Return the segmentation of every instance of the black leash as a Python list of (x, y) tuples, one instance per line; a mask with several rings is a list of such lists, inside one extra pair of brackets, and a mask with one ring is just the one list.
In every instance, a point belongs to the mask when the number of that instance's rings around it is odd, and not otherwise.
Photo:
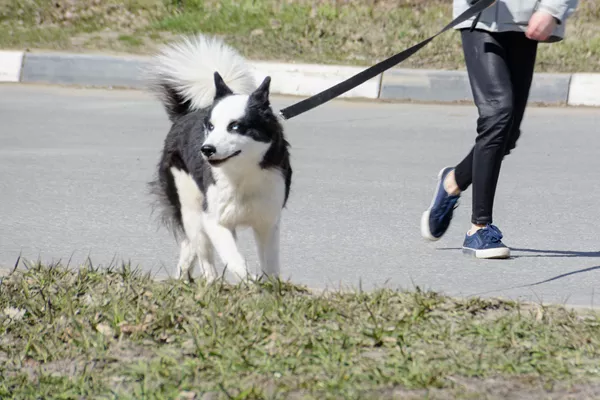
[(306, 99), (280, 110), (280, 115), (286, 120), (290, 119), (325, 103), (341, 95), (400, 63), (414, 54), (435, 38), (450, 29), (474, 16), (476, 16), (471, 27), (473, 30), (478, 20), (482, 11), (494, 4), (496, 0), (475, 0), (475, 3), (436, 34), (425, 40), (385, 60), (380, 62), (336, 85)]

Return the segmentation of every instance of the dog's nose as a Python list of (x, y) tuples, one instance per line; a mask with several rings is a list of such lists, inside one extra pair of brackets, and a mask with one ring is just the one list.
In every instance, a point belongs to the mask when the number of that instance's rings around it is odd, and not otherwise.
[(201, 151), (206, 157), (210, 157), (216, 153), (217, 151), (216, 147), (212, 145), (206, 144), (208, 145), (204, 145), (201, 147)]

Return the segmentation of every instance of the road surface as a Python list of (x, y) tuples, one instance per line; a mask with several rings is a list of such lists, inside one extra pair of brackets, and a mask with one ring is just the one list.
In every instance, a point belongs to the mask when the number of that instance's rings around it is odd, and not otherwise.
[[(284, 216), (281, 246), (284, 278), (316, 288), (390, 287), (410, 289), (416, 286), (458, 296), (478, 295), (586, 306), (600, 302), (600, 109), (530, 108), (518, 150), (505, 161), (499, 185), (495, 218), (514, 254), (510, 261), (481, 261), (464, 257), (459, 249), (470, 220), (470, 191), (465, 194), (448, 234), (438, 243), (425, 242), (419, 235), (419, 217), (429, 203), (438, 170), (461, 159), (473, 141), (476, 113), (472, 106), (381, 104), (353, 101), (335, 101), (287, 122), (287, 134), (292, 145), (294, 176), (290, 202)], [(0, 98), (0, 265), (10, 267), (19, 256), (46, 262), (72, 258), (72, 264), (84, 262), (88, 256), (95, 265), (107, 265), (113, 260), (128, 260), (162, 278), (171, 272), (177, 258), (178, 247), (167, 231), (160, 228), (152, 215), (145, 183), (151, 179), (169, 123), (159, 103), (144, 92), (33, 86), (1, 85)], [(249, 231), (240, 234), (242, 248), (254, 268), (256, 257)], [(274, 98), (274, 105), (280, 108), (296, 100), (289, 98)]]

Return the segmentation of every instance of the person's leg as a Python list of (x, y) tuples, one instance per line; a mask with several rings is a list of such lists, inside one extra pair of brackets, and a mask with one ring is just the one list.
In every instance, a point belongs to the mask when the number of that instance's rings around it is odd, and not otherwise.
[[(456, 175), (459, 188), (467, 187), (470, 176), (473, 193), (472, 212), (471, 220), (475, 229), (493, 223), (492, 214), (497, 183), (507, 140), (510, 134), (513, 122), (513, 88), (508, 60), (507, 51), (501, 38), (505, 34), (494, 34), (478, 31), (461, 31), (466, 63), (473, 94), (479, 115), (477, 122), (477, 136), (471, 154), (456, 167)], [(471, 162), (470, 175), (468, 162)]]
[[(506, 59), (511, 79), (513, 95), (513, 121), (506, 145), (505, 156), (510, 154), (515, 147), (521, 133), (520, 126), (522, 122), (528, 99), (535, 66), (538, 42), (529, 39), (523, 34), (516, 32), (512, 33), (506, 33), (497, 38), (506, 52)], [(456, 194), (466, 190), (472, 184), (473, 158), (474, 146), (466, 157), (457, 165), (453, 174), (449, 174), (445, 183), (447, 190)]]
[(512, 80), (514, 103), (513, 112), (513, 123), (509, 137), (506, 146), (505, 155), (510, 154), (515, 148), (521, 133), (521, 125), (527, 105), (535, 67), (538, 46), (538, 42), (527, 38), (524, 34), (516, 33), (507, 36), (506, 39), (507, 58)]
[[(510, 251), (501, 243), (502, 233), (493, 224), (492, 214), (496, 189), (502, 160), (515, 146), (520, 134), (520, 127), (526, 106), (534, 70), (537, 44), (527, 39), (524, 34), (513, 32), (494, 35), (493, 40), (485, 39), (482, 45), (475, 37), (469, 37), (468, 32), (463, 32), (463, 42), (468, 49), (469, 39), (473, 39), (471, 48), (483, 48), (483, 53), (475, 52), (470, 57), (466, 55), (468, 67), (475, 71), (471, 76), (474, 95), (479, 110), (478, 135), (471, 154), (472, 163), (471, 176), (471, 183), (473, 187), (473, 202), (472, 227), (466, 237), (463, 250), (480, 258), (504, 258), (510, 256)], [(462, 187), (468, 184), (468, 171), (461, 175), (462, 171), (459, 164), (457, 186)], [(487, 77), (478, 74), (481, 70), (488, 72)], [(469, 161), (467, 156), (465, 164)]]
[(492, 223), (492, 214), (493, 200), (501, 162), (512, 121), (512, 101), (513, 97), (510, 72), (506, 58), (506, 51), (496, 38), (497, 34), (477, 30), (473, 31), (462, 30), (461, 35), (464, 55), (472, 92), (479, 115), (477, 122), (477, 137), (475, 143), (469, 154), (454, 168), (445, 168), (441, 172), (431, 206), (423, 215), (421, 223), (422, 235), (431, 240), (437, 240), (445, 233), (452, 217), (452, 212), (460, 193), (472, 185), (473, 189), (472, 218), (473, 230)]
[[(465, 244), (479, 248), (475, 255), (482, 258), (497, 257), (508, 257), (510, 251), (501, 243), (502, 233), (494, 227), (489, 227), (493, 221), (492, 213), (496, 188), (502, 160), (515, 146), (520, 134), (520, 126), (526, 105), (534, 67), (537, 43), (529, 40), (522, 34), (518, 33), (491, 34), (483, 31), (461, 31), (466, 63), (474, 99), (479, 112), (477, 124), (478, 135), (475, 144), (467, 156), (454, 168), (444, 168), (440, 173), (433, 201), (430, 207), (423, 215), (421, 226), (423, 236), (431, 240), (439, 240), (449, 226), (456, 203), (462, 191), (473, 185), (472, 229), (468, 232), (472, 234), (483, 228), (477, 238), (466, 238)], [(466, 243), (474, 240), (478, 243)]]

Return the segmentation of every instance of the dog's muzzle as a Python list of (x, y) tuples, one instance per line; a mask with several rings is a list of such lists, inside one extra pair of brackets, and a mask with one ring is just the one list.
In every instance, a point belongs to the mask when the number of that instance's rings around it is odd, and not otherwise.
[(201, 150), (202, 153), (207, 159), (214, 155), (217, 151), (216, 147), (212, 145), (203, 145), (200, 150)]
[(219, 165), (236, 156), (240, 154), (242, 150), (239, 150), (226, 157), (219, 159), (213, 158), (217, 151), (215, 147), (211, 145), (205, 145), (201, 147), (201, 151), (208, 162), (211, 166), (215, 166)]

